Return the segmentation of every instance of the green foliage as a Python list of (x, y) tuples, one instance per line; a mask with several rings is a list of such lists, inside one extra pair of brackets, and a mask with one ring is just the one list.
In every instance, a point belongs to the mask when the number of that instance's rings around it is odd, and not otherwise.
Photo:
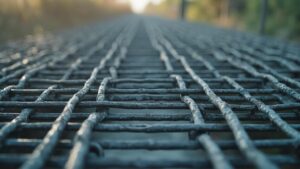
[[(268, 13), (266, 24), (266, 32), (270, 35), (275, 35), (282, 38), (295, 39), (300, 39), (300, 9), (299, 11), (300, 4), (300, 0), (269, 0)], [(246, 3), (246, 8), (243, 15), (243, 19), (247, 22), (244, 24), (252, 30), (257, 30), (259, 22), (260, 0), (247, 0)]]
[(58, 30), (67, 27), (78, 25), (84, 22), (88, 22), (103, 18), (108, 16), (117, 15), (130, 12), (130, 7), (123, 5), (117, 5), (111, 0), (0, 0), (0, 41), (3, 41), (22, 37), (26, 35), (31, 34), (43, 33), (49, 31)]
[(214, 22), (220, 18), (221, 12), (223, 10), (223, 6), (225, 3), (225, 1), (221, 0), (201, 0), (197, 1), (193, 1), (190, 5), (187, 14), (188, 18), (192, 20), (199, 20), (209, 22)]
[[(232, 27), (240, 29), (254, 32), (258, 32), (259, 28), (260, 18), (261, 4), (261, 0), (191, 0), (189, 4), (187, 12), (187, 16), (188, 20), (195, 21), (200, 21), (207, 22), (223, 26)], [(268, 8), (268, 13), (266, 23), (266, 34), (282, 38), (296, 40), (300, 40), (300, 0), (268, 0), (269, 3)], [(169, 2), (171, 1), (167, 0), (161, 4), (166, 14), (165, 16), (171, 15), (168, 13), (172, 12), (171, 7), (167, 8)], [(178, 6), (179, 8), (179, 1), (176, 1)], [(173, 16), (177, 16), (179, 14), (173, 14)]]

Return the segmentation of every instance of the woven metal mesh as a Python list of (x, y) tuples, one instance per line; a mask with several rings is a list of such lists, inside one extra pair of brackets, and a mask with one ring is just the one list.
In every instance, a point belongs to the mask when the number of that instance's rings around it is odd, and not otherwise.
[(125, 17), (120, 19), (72, 30), (55, 35), (21, 41), (2, 46), (0, 56), (1, 71), (0, 112), (0, 163), (3, 168), (183, 168), (296, 168), (299, 164), (299, 146), (300, 136), (299, 132), (300, 86), (299, 77), (300, 47), (272, 39), (202, 25), (149, 18)]

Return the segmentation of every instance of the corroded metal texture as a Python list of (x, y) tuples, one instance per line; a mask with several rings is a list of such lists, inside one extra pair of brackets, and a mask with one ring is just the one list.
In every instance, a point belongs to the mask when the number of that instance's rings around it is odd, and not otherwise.
[(300, 164), (299, 154), (300, 138), (300, 121), (299, 117), (300, 103), (300, 50), (299, 46), (264, 37), (197, 24), (146, 17), (129, 16), (83, 27), (37, 39), (29, 39), (4, 45), (0, 53), (0, 109), (0, 165), (4, 168), (21, 168), (25, 169), (40, 168), (194, 168), (261, 168), (297, 168)]

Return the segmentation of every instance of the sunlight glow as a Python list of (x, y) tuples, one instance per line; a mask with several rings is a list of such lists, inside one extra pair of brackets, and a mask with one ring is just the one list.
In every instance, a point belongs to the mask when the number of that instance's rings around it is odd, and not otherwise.
[(144, 12), (144, 11), (146, 7), (149, 3), (155, 4), (159, 4), (162, 0), (119, 0), (119, 2), (124, 3), (129, 3), (133, 11), (133, 12), (137, 13), (141, 13)]

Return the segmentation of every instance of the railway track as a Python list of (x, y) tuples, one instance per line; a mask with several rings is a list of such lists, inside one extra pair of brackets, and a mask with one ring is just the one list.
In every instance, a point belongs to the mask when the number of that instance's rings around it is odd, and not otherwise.
[(47, 36), (43, 39), (35, 39), (4, 45), (0, 53), (1, 76), (0, 81), (0, 163), (2, 167), (27, 169), (38, 168), (216, 168), (297, 168), (300, 164), (299, 158), (300, 128), (299, 117), (300, 101), (300, 50), (299, 46), (272, 39), (205, 25), (165, 20), (156, 18), (129, 16), (64, 32), (56, 35)]

